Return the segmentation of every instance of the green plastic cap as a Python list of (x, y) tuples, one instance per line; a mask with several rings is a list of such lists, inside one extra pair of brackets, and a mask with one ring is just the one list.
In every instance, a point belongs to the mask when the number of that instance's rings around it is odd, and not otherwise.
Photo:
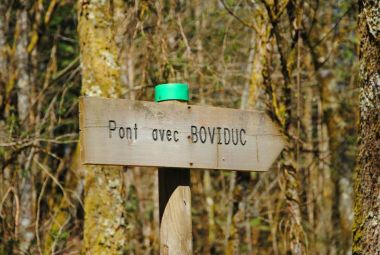
[(168, 83), (166, 84), (160, 84), (155, 87), (155, 102), (158, 102), (172, 100), (185, 101), (189, 101), (189, 93), (188, 84), (176, 83)]

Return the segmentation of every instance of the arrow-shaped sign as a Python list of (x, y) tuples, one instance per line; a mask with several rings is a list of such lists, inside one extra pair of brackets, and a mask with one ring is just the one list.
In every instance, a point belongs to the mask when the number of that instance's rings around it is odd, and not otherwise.
[(277, 128), (263, 112), (257, 111), (248, 111), (225, 108), (198, 106), (166, 102), (160, 104), (151, 102), (89, 97), (81, 97), (80, 102), (80, 130), (82, 154), (82, 159), (85, 164), (95, 164), (192, 168), (256, 171), (267, 171), (284, 147), (284, 140)]

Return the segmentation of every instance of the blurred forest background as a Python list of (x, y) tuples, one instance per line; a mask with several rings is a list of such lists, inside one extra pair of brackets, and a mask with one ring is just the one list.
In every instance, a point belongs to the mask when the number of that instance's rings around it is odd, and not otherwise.
[[(0, 254), (77, 254), (92, 242), (85, 235), (96, 235), (98, 230), (84, 227), (86, 195), (95, 199), (108, 189), (85, 189), (85, 171), (81, 164), (78, 149), (78, 99), (81, 94), (153, 101), (154, 85), (168, 82), (186, 82), (190, 84), (192, 104), (263, 110), (280, 126), (289, 143), (271, 170), (265, 173), (204, 170), (191, 170), (194, 254), (351, 254), (353, 207), (353, 172), (355, 165), (357, 123), (358, 119), (358, 36), (356, 32), (358, 9), (357, 2), (352, 0), (325, 1), (315, 0), (195, 0), (191, 1), (179, 0), (114, 0), (107, 4), (104, 17), (96, 16), (96, 8), (87, 10), (88, 17), (99, 18), (100, 36), (107, 44), (113, 39), (115, 43), (118, 86), (107, 89), (87, 86), (81, 76), (80, 53), (93, 38), (78, 28), (80, 9), (100, 1), (48, 0), (0, 0)], [(158, 228), (157, 176), (155, 168), (123, 168), (119, 176), (122, 217), (123, 239), (122, 251), (126, 254), (157, 254), (159, 249)], [(102, 29), (102, 22), (112, 29)]]

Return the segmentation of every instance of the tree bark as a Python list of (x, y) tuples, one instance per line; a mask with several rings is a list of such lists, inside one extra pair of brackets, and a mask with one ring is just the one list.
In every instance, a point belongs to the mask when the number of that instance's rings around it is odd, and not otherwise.
[(380, 254), (380, 150), (380, 44), (380, 2), (367, 0), (359, 0), (359, 24), (358, 26), (361, 37), (360, 50), (360, 116), (358, 162), (356, 171), (354, 220), (353, 229), (353, 244), (352, 251), (354, 255), (364, 254), (369, 255)]
[(28, 65), (29, 63), (27, 47), (28, 47), (28, 37), (29, 27), (28, 14), (26, 6), (26, 3), (22, 3), (22, 6), (18, 13), (17, 27), (18, 31), (18, 39), (16, 49), (16, 55), (15, 55), (17, 67), (18, 74), (18, 78), (16, 86), (17, 88), (17, 106), (20, 123), (24, 122), (28, 116), (29, 106), (30, 106), (29, 97), (29, 93), (30, 93)]
[(4, 95), (1, 95), (0, 96), (0, 107), (2, 104), (5, 93), (5, 89), (3, 90), (5, 87), (6, 81), (7, 59), (7, 55), (6, 51), (7, 47), (6, 37), (7, 31), (7, 26), (5, 17), (6, 11), (6, 3), (1, 1), (0, 6), (0, 86), (0, 90)]
[[(82, 94), (86, 96), (99, 96), (116, 98), (120, 96), (121, 87), (120, 76), (120, 68), (117, 55), (118, 51), (116, 47), (113, 13), (113, 1), (95, 0), (79, 0), (78, 12), (79, 24), (78, 30), (79, 34), (82, 74)], [(122, 167), (89, 166), (85, 166), (85, 211), (84, 234), (83, 253), (88, 254), (121, 254), (125, 251), (126, 239), (126, 228), (124, 216), (124, 210), (122, 194)]]
[[(28, 44), (29, 25), (27, 5), (27, 1), (20, 1), (21, 6), (18, 12), (18, 18), (16, 28), (17, 41), (15, 57), (17, 70), (17, 80), (16, 84), (17, 92), (17, 108), (19, 121), (20, 125), (25, 132), (28, 128), (29, 121), (30, 97), (31, 88), (30, 85), (29, 54), (27, 50)], [(34, 201), (33, 196), (33, 187), (31, 170), (30, 165), (32, 153), (26, 152), (20, 153), (18, 160), (21, 168), (19, 169), (20, 183), (20, 228), (19, 245), (20, 249), (23, 253), (27, 253), (34, 237), (34, 233), (32, 224), (34, 219), (33, 210)]]

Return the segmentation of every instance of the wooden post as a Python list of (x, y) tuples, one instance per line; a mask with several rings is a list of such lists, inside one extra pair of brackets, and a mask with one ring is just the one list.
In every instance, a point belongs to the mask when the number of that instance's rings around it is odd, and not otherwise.
[(191, 208), (190, 174), (190, 169), (178, 168), (158, 168), (159, 188), (159, 201), (160, 223), (160, 255), (188, 254), (192, 254), (192, 231)]
[[(192, 254), (192, 230), (191, 207), (190, 173), (190, 169), (182, 168), (158, 168), (159, 200), (160, 230), (160, 255), (185, 255)], [(163, 101), (160, 103), (177, 104), (184, 104), (184, 102), (177, 101), (173, 100)], [(156, 101), (159, 96), (156, 88)]]

